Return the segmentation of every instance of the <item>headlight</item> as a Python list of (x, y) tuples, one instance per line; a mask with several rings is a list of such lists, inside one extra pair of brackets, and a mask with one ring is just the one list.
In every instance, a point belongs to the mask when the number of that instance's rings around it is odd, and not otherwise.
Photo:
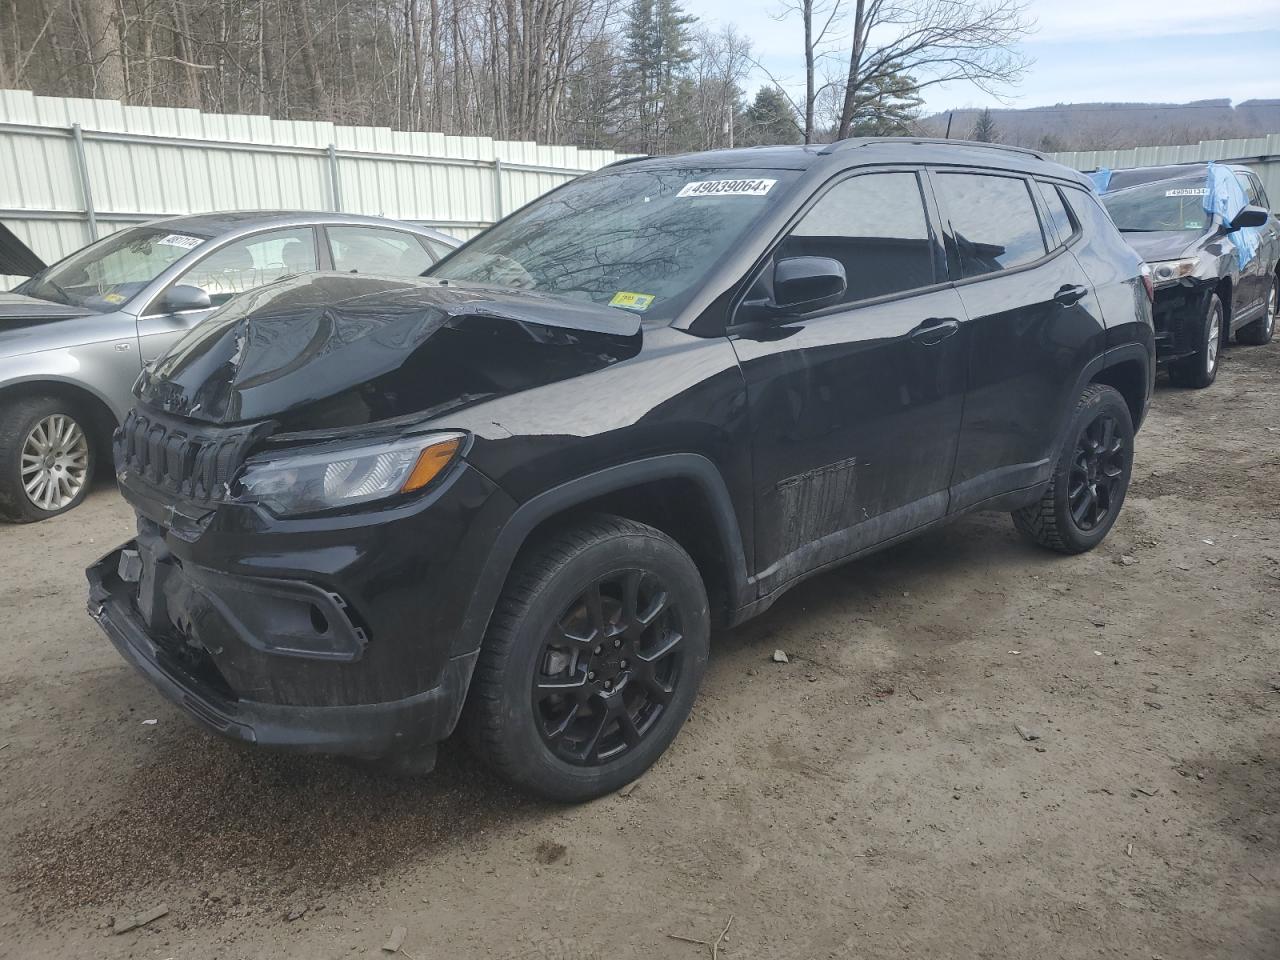
[(1156, 285), (1174, 282), (1184, 277), (1191, 276), (1194, 272), (1198, 263), (1196, 258), (1183, 259), (1154, 262), (1150, 263), (1153, 273), (1153, 278)]
[(463, 433), (434, 434), (354, 445), (329, 445), (300, 452), (256, 456), (246, 461), (234, 491), (237, 501), (258, 503), (276, 515), (293, 515), (362, 504), (423, 489), (451, 463), (463, 445)]

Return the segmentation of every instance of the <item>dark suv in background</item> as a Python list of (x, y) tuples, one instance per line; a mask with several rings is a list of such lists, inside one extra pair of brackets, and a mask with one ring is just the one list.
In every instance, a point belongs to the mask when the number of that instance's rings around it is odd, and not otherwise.
[(185, 337), (139, 383), (139, 403), (116, 438), (120, 488), (138, 513), (138, 537), (89, 568), (91, 613), (124, 655), (173, 701), (217, 733), (264, 746), (340, 753), (425, 768), (460, 720), (487, 761), (516, 784), (554, 799), (581, 800), (618, 788), (653, 764), (688, 717), (708, 655), (710, 631), (757, 615), (802, 579), (973, 510), (1009, 511), (1029, 539), (1065, 554), (1092, 549), (1115, 523), (1129, 481), (1135, 432), (1147, 409), (1155, 367), (1150, 298), (1140, 258), (1125, 244), (1083, 177), (1032, 152), (957, 142), (854, 140), (823, 147), (759, 148), (623, 162), (549, 193), (454, 252), (420, 280), (324, 274), (279, 282), (238, 299)]
[(1280, 221), (1269, 211), (1269, 200), (1257, 175), (1243, 165), (1198, 163), (1119, 170), (1102, 175), (1103, 203), (1130, 245), (1149, 263), (1155, 286), (1154, 320), (1159, 361), (1167, 366), (1171, 382), (1177, 385), (1207, 388), (1216, 378), (1221, 350), (1234, 333), (1239, 344), (1266, 345), (1273, 336), (1280, 291)]

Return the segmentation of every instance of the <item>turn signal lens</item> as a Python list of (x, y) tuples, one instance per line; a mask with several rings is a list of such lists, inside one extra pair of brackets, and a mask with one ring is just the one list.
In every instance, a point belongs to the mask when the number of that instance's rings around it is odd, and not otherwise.
[(408, 493), (422, 488), (432, 481), (451, 461), (461, 446), (462, 437), (452, 437), (430, 445), (422, 450), (412, 470), (402, 486), (400, 493)]

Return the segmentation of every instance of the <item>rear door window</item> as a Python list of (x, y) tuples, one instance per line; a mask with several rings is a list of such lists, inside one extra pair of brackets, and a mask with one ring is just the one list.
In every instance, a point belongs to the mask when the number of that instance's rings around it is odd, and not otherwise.
[(419, 276), (435, 262), (415, 235), (395, 230), (358, 226), (328, 226), (328, 233), (335, 271), (396, 276)]
[(422, 238), (422, 241), (426, 246), (435, 260), (439, 260), (448, 255), (455, 248), (443, 242), (432, 238)]
[(933, 177), (945, 219), (950, 223), (950, 238), (964, 279), (1009, 269), (1034, 261), (1046, 255), (1047, 249), (1038, 216), (1026, 181), (1016, 177), (970, 173), (939, 173)]
[(935, 280), (932, 242), (917, 174), (910, 172), (865, 173), (840, 182), (823, 194), (776, 249), (775, 260), (803, 256), (834, 258), (844, 266), (847, 280), (845, 303), (885, 296), (932, 285)]

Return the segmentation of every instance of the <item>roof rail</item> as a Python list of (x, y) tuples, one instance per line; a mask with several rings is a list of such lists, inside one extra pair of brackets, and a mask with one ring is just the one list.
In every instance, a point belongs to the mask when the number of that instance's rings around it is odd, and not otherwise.
[(642, 160), (651, 159), (652, 155), (645, 154), (643, 155), (636, 155), (625, 157), (611, 162), (598, 169), (605, 169)]
[(1010, 145), (959, 139), (951, 139), (908, 136), (904, 137), (858, 137), (839, 140), (827, 145), (820, 153), (827, 154), (877, 143), (908, 142), (914, 144), (924, 144), (953, 145), (991, 149), (1028, 155), (1042, 160), (1046, 159), (1043, 153), (1034, 149)]

